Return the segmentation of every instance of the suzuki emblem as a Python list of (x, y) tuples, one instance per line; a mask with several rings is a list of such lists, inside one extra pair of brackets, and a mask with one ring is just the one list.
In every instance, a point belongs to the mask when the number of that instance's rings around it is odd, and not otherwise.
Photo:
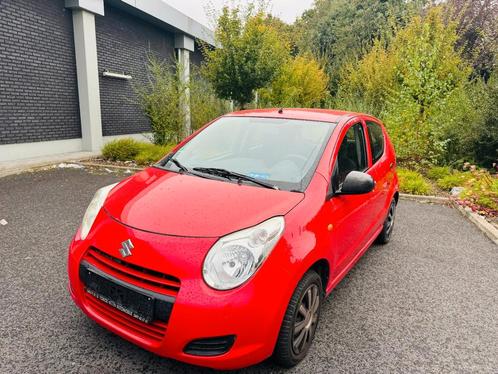
[(119, 251), (123, 258), (127, 257), (132, 255), (132, 254), (131, 250), (135, 247), (130, 239), (127, 240), (122, 242)]

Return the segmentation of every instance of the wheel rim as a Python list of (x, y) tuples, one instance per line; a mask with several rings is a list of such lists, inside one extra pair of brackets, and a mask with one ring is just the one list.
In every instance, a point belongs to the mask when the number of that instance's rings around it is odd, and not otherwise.
[(392, 228), (394, 224), (395, 215), (396, 203), (393, 201), (391, 204), (386, 221), (386, 233), (389, 235), (391, 232)]
[(307, 349), (311, 343), (317, 325), (320, 302), (319, 288), (316, 284), (312, 284), (305, 292), (301, 300), (294, 323), (293, 332), (292, 348), (295, 354), (298, 355)]

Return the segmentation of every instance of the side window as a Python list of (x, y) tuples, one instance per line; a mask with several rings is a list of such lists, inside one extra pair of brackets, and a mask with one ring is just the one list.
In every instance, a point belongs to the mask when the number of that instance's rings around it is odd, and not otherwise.
[(351, 171), (364, 171), (367, 167), (367, 161), (365, 137), (362, 125), (358, 123), (349, 128), (342, 142), (340, 147), (334, 172), (333, 182), (334, 184), (333, 188), (336, 190), (340, 188), (346, 177)]
[(368, 133), (371, 146), (372, 157), (373, 163), (374, 163), (380, 159), (384, 152), (384, 135), (381, 127), (377, 123), (371, 122), (367, 122)]

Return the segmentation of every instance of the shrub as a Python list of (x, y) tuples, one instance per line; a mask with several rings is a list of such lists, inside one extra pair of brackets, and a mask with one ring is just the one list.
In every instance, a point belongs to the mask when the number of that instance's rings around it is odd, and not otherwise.
[(437, 180), (447, 176), (451, 175), (451, 171), (449, 167), (444, 167), (436, 166), (431, 168), (430, 168), (427, 173), (427, 177), (433, 180)]
[(196, 130), (203, 126), (214, 119), (230, 111), (229, 103), (227, 101), (217, 98), (214, 90), (212, 86), (204, 76), (204, 72), (194, 67), (191, 73), (191, 78), (189, 86), (190, 90), (190, 109), (192, 130)]
[(309, 55), (302, 55), (290, 60), (284, 64), (278, 76), (273, 81), (268, 88), (264, 88), (260, 90), (260, 95), (263, 106), (278, 107), (302, 107), (306, 108), (315, 107), (319, 107), (323, 101), (327, 98), (328, 94), (327, 88), (328, 84), (328, 77), (318, 61)]
[(114, 161), (128, 161), (133, 160), (136, 155), (140, 152), (142, 148), (144, 143), (141, 143), (131, 138), (126, 138), (124, 139), (120, 139), (109, 142), (102, 147), (102, 154), (104, 158)]
[(421, 174), (415, 171), (410, 170), (406, 169), (398, 168), (397, 172), (399, 180), (400, 188), (400, 192), (418, 195), (428, 195), (432, 190), (430, 185), (424, 178)]
[(444, 176), (436, 181), (437, 186), (443, 190), (447, 191), (453, 188), (454, 187), (464, 186), (465, 182), (472, 176), (468, 173), (456, 172), (455, 173)]
[(466, 183), (464, 184), (465, 190), (459, 197), (472, 204), (476, 204), (481, 207), (493, 210), (495, 215), (498, 215), (498, 178), (495, 174), (494, 176), (485, 170), (483, 169), (461, 174), (466, 174)]
[(162, 60), (150, 53), (148, 57), (147, 83), (140, 83), (135, 88), (138, 98), (139, 104), (150, 121), (153, 135), (153, 140), (155, 144), (163, 144), (175, 143), (181, 140), (182, 136), (185, 136), (183, 128), (185, 115), (182, 104), (182, 98), (187, 88), (185, 84), (181, 83), (182, 68), (179, 63), (175, 64)]
[(162, 158), (167, 154), (168, 154), (173, 147), (172, 145), (163, 146), (151, 144), (146, 144), (138, 154), (135, 158), (136, 163), (141, 166), (145, 166), (150, 165), (158, 161)]

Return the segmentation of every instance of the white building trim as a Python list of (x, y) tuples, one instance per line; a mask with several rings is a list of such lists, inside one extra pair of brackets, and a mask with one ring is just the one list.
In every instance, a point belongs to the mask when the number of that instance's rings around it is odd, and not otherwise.
[[(67, 153), (80, 152), (84, 151), (82, 139), (78, 137), (77, 139), (73, 139), (49, 141), (28, 143), (20, 143), (0, 145), (0, 162), (11, 161), (58, 155)], [(103, 144), (108, 143), (109, 141), (126, 138), (132, 138), (138, 141), (149, 142), (152, 138), (152, 133), (145, 133), (143, 134), (129, 134), (113, 136), (107, 136), (103, 137)], [(97, 155), (100, 154), (101, 149), (93, 152)]]

